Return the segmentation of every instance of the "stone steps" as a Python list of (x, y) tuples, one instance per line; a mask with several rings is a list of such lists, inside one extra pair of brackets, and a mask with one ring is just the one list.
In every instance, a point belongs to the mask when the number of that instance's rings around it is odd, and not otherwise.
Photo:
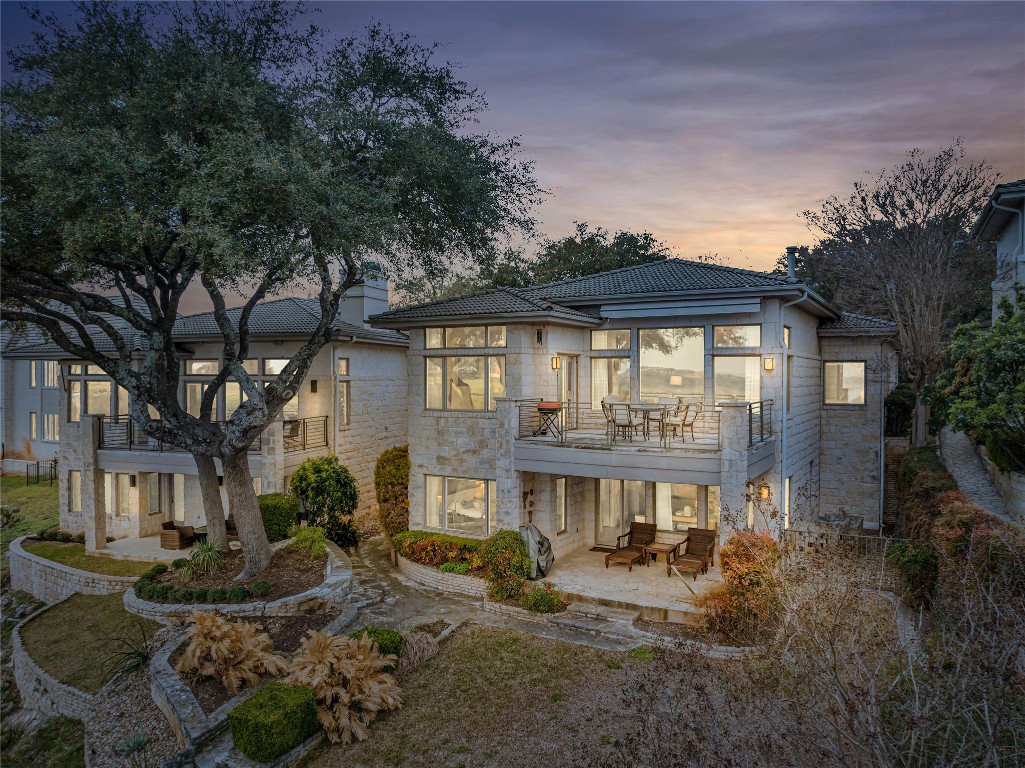
[(552, 616), (550, 622), (559, 627), (619, 641), (629, 641), (637, 638), (637, 634), (633, 626), (633, 622), (637, 615), (637, 611), (614, 608), (593, 603), (577, 603), (572, 604), (565, 612)]

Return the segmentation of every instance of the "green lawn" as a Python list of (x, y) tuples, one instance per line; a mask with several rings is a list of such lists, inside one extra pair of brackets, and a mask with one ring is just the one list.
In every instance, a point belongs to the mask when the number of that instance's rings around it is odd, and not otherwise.
[(139, 636), (139, 621), (152, 633), (160, 626), (155, 622), (142, 619), (124, 610), (121, 594), (96, 596), (77, 593), (22, 628), (22, 637), (30, 656), (47, 672), (63, 682), (88, 693), (94, 693), (102, 686), (108, 667), (109, 653), (119, 649), (116, 638), (135, 638)]
[(81, 721), (60, 717), (46, 723), (28, 736), (19, 731), (9, 731), (6, 725), (3, 747), (3, 764), (5, 768), (79, 768), (84, 767), (84, 727)]
[(153, 563), (108, 558), (86, 554), (82, 544), (50, 541), (29, 540), (23, 543), (23, 548), (33, 554), (74, 568), (99, 574), (118, 576), (138, 576), (153, 567)]
[(51, 486), (44, 482), (38, 485), (26, 486), (24, 475), (5, 475), (0, 478), (0, 503), (19, 507), (20, 520), (12, 526), (0, 529), (0, 552), (5, 552), (11, 540), (26, 534), (35, 533), (42, 529), (59, 525), (59, 496), (57, 484)]

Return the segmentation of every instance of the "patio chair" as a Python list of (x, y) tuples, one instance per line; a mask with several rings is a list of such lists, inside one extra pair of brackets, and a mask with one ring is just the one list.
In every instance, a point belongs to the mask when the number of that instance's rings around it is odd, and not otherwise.
[[(617, 546), (615, 551), (606, 555), (605, 560), (605, 567), (608, 568), (610, 562), (628, 564), (628, 570), (632, 573), (632, 565), (643, 557), (645, 546), (654, 542), (656, 534), (656, 524), (651, 523), (631, 522), (630, 531), (617, 537)], [(625, 538), (626, 544), (621, 544)]]
[(672, 435), (675, 436), (677, 429), (682, 425), (682, 421), (686, 415), (688, 406), (683, 403), (681, 398), (677, 397), (659, 397), (659, 404), (667, 406), (667, 408), (663, 415), (663, 422), (662, 427), (664, 432), (663, 436), (667, 440), (669, 436), (669, 430), (672, 429)]
[(622, 433), (621, 434), (632, 442), (634, 436), (638, 429), (643, 429), (643, 421), (637, 418), (628, 404), (616, 402), (611, 402), (609, 406), (611, 410), (613, 435)]
[(606, 437), (611, 440), (614, 436), (614, 423), (611, 406), (611, 403), (618, 402), (618, 397), (610, 394), (603, 397), (601, 401), (601, 407), (606, 423)]
[(694, 427), (695, 421), (701, 410), (701, 404), (696, 402), (689, 402), (685, 403), (681, 401), (681, 411), (678, 418), (670, 421), (670, 425), (674, 438), (678, 429), (680, 433), (681, 441), (684, 441), (684, 431), (690, 431), (692, 442), (695, 440)]
[(173, 522), (163, 522), (160, 534), (160, 549), (179, 550), (186, 549), (193, 544), (195, 537), (193, 526), (178, 526)]
[(687, 537), (681, 544), (676, 557), (667, 563), (667, 577), (671, 577), (674, 568), (679, 572), (685, 572), (690, 573), (695, 581), (698, 573), (706, 573), (709, 566), (714, 566), (714, 550), (717, 533), (715, 529), (703, 529), (691, 527), (687, 532)]

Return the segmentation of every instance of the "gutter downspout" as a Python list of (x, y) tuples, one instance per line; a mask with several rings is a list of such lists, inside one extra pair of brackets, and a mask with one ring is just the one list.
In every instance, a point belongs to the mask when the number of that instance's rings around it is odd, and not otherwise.
[[(790, 351), (785, 342), (784, 309), (807, 300), (809, 296), (809, 290), (805, 286), (800, 297), (784, 304), (780, 305), (779, 312), (778, 332), (780, 345), (783, 351), (782, 356), (782, 370), (781, 423), (781, 479), (780, 488), (784, 488), (788, 462), (788, 424), (789, 416), (787, 398), (788, 375)], [(794, 269), (796, 254), (799, 249), (795, 246), (791, 246), (787, 248), (788, 264), (788, 281), (797, 282)], [(789, 499), (784, 499), (784, 506), (789, 508)], [(784, 525), (791, 521), (784, 519)]]

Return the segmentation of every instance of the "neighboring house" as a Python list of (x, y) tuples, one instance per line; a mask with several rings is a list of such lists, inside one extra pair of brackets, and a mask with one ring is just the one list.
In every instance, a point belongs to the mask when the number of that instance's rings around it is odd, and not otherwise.
[(997, 270), (995, 279), (992, 284), (993, 292), (993, 312), (995, 317), (999, 300), (1004, 295), (1015, 301), (1014, 285), (1025, 287), (1025, 179), (996, 186), (971, 230), (971, 237), (986, 241), (995, 241), (997, 246)]
[[(880, 526), (883, 487), (883, 399), (897, 382), (894, 324), (839, 312), (794, 278), (674, 259), (523, 289), (502, 288), (371, 316), (372, 326), (409, 332), (410, 527), (478, 537), (533, 521), (551, 540), (557, 556), (597, 545), (612, 545), (634, 520), (653, 522), (667, 535), (694, 526), (720, 528), (722, 536), (743, 525), (774, 530), (817, 514), (862, 516), (867, 529)], [(658, 413), (608, 404), (612, 425), (601, 402), (610, 395), (625, 403), (654, 403), (665, 397), (691, 406), (669, 413), (677, 420), (661, 437)]]
[[(196, 467), (191, 454), (147, 438), (128, 417), (127, 395), (96, 367), (75, 360), (36, 333), (33, 345), (26, 338), (4, 350), (5, 368), (23, 376), (31, 364), (37, 367), (40, 377), (56, 363), (60, 378), (52, 407), (59, 416), (60, 446), (59, 460), (61, 527), (69, 532), (83, 532), (101, 548), (105, 537), (143, 537), (155, 534), (166, 520), (199, 527), (204, 521)], [(315, 359), (301, 389), (250, 449), (250, 467), (258, 494), (286, 490), (292, 473), (306, 458), (333, 453), (354, 473), (359, 486), (362, 511), (376, 506), (372, 475), (377, 457), (384, 449), (406, 443), (406, 337), (400, 333), (366, 327), (366, 316), (388, 308), (388, 293), (385, 281), (370, 281), (348, 292), (331, 327), (331, 339)], [(250, 350), (246, 365), (257, 378), (274, 376), (315, 328), (320, 307), (315, 299), (285, 298), (258, 304), (250, 318)], [(196, 413), (208, 378), (219, 369), (223, 342), (210, 312), (179, 318), (173, 334), (183, 362), (179, 399), (188, 411)], [(26, 397), (39, 398), (18, 379), (12, 388), (5, 386), (4, 433), (24, 443), (20, 416)], [(241, 387), (230, 381), (216, 397), (216, 420), (226, 420), (240, 403)]]

